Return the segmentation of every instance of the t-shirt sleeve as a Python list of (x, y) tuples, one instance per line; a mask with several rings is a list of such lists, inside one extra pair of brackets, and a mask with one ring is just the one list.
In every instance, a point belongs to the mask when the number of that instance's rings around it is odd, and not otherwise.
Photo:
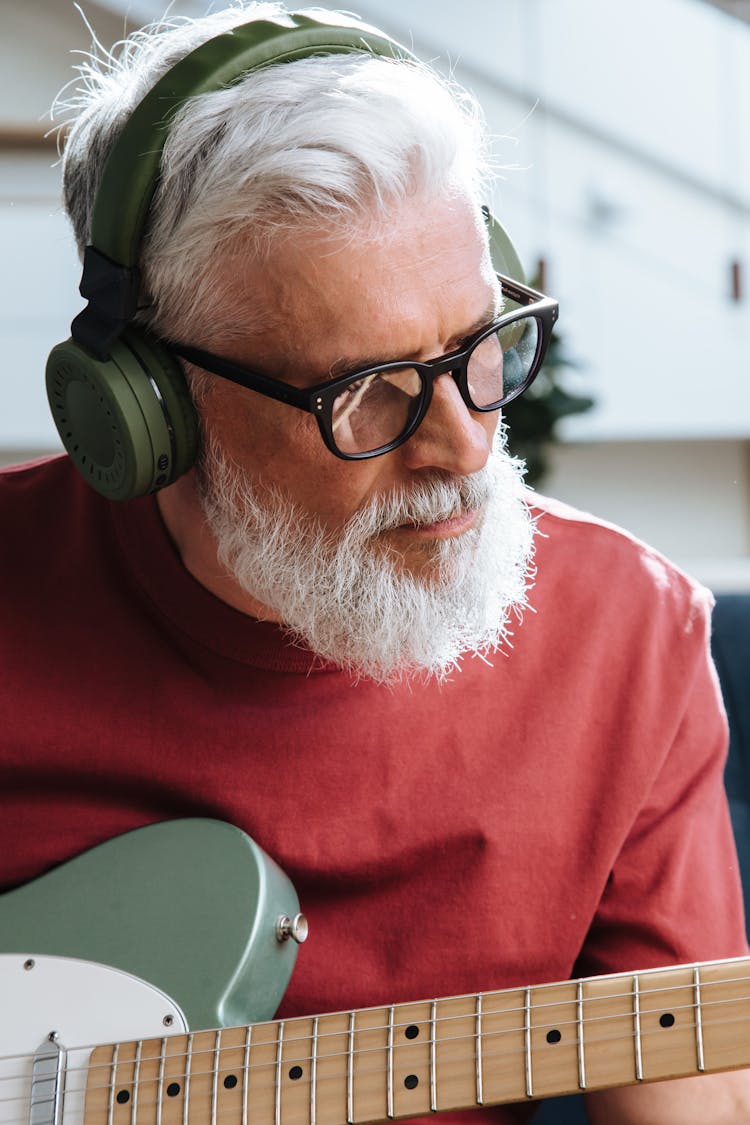
[(711, 598), (707, 591), (693, 588), (689, 608), (690, 624), (681, 631), (691, 649), (688, 661), (679, 660), (681, 684), (672, 684), (671, 697), (663, 699), (666, 710), (678, 699), (681, 712), (673, 728), (676, 732), (614, 863), (574, 974), (589, 975), (746, 955), (748, 950), (738, 863), (723, 783), (726, 754), (726, 721), (718, 681), (709, 652)]

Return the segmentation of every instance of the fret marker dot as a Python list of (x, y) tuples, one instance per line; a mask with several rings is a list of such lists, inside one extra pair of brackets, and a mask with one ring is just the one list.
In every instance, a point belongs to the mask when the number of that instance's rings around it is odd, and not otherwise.
[(554, 1044), (559, 1043), (562, 1037), (561, 1032), (557, 1029), (552, 1029), (547, 1033), (546, 1037), (547, 1043)]
[(167, 1087), (166, 1093), (169, 1097), (173, 1097), (177, 1096), (180, 1092), (180, 1085), (176, 1082), (171, 1082)]
[(223, 1084), (226, 1089), (232, 1089), (236, 1087), (238, 1081), (237, 1077), (233, 1074), (227, 1074), (223, 1081)]
[(404, 1086), (408, 1089), (413, 1089), (417, 1087), (419, 1080), (417, 1076), (413, 1074), (407, 1076), (404, 1080)]
[(419, 1033), (419, 1028), (415, 1025), (409, 1025), (405, 1030), (404, 1034), (407, 1039), (412, 1040), (418, 1037)]
[(130, 1093), (126, 1090), (120, 1090), (116, 1096), (116, 1101), (120, 1104), (124, 1104), (128, 1102), (130, 1098)]
[(673, 1026), (675, 1022), (675, 1016), (671, 1013), (665, 1013), (660, 1016), (659, 1022), (662, 1028), (667, 1028)]
[(290, 1079), (294, 1080), (298, 1080), (303, 1075), (303, 1070), (301, 1066), (295, 1065), (290, 1069), (289, 1074)]

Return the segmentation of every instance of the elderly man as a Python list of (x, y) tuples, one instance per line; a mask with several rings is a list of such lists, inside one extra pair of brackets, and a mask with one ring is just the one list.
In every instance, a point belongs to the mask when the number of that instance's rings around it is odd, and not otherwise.
[[(291, 875), (312, 928), (281, 1010), (296, 1015), (739, 955), (746, 951), (732, 840), (721, 785), (726, 732), (707, 650), (709, 596), (651, 550), (610, 526), (524, 491), (520, 468), (505, 452), (499, 409), (536, 374), (555, 314), (554, 303), (494, 271), (514, 265), (509, 244), (493, 269), (484, 204), (481, 130), (470, 100), (344, 16), (286, 16), (277, 5), (252, 5), (142, 31), (115, 58), (88, 68), (65, 147), (65, 199), (87, 265), (81, 289), (92, 303), (50, 361), (50, 402), (69, 455), (2, 474), (3, 690), (0, 748), (5, 808), (0, 827), (2, 883), (8, 888), (118, 833), (159, 820), (197, 814), (229, 821), (252, 835)], [(747, 1082), (736, 1073), (592, 1094), (590, 1118), (605, 1122), (744, 1121)], [(148, 412), (169, 437), (171, 453), (153, 452), (153, 480), (126, 446)], [(223, 69), (225, 52), (268, 29), (279, 35), (260, 62)], [(283, 38), (318, 26), (344, 28), (330, 49)], [(475, 1112), (474, 1120), (527, 1120), (530, 1104)]]

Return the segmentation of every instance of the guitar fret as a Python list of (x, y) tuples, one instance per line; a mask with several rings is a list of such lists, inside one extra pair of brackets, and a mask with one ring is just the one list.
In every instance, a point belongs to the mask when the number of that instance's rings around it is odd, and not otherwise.
[(437, 1111), (437, 1075), (436, 1066), (437, 1062), (436, 1057), (436, 1025), (437, 1001), (433, 1000), (431, 1004), (430, 1015), (430, 1111), (434, 1113)]
[(532, 1063), (531, 1048), (531, 988), (526, 988), (524, 992), (524, 1045), (525, 1067), (525, 1088), (527, 1097), (533, 1097)]
[(475, 1050), (476, 1072), (476, 1102), (479, 1106), (483, 1105), (483, 1072), (482, 1039), (483, 1034), (482, 1019), (483, 1015), (482, 1004), (482, 993), (476, 994), (475, 1011)]
[(282, 1060), (284, 1029), (284, 1021), (278, 1022), (275, 1076), (275, 1125), (281, 1125), (281, 1082)]
[(108, 1125), (112, 1125), (114, 1113), (117, 1065), (119, 1053), (119, 1044), (115, 1044), (112, 1051), (111, 1078), (108, 1097), (108, 1110), (107, 1114), (108, 1120)]
[(213, 1054), (213, 1071), (211, 1101), (211, 1125), (216, 1125), (217, 1121), (217, 1109), (218, 1081), (220, 1057), (221, 1031), (219, 1028), (215, 1034), (215, 1044)]
[(697, 1067), (702, 1073), (705, 1069), (701, 998), (701, 986), (700, 967), (696, 964), (693, 974), (693, 982), (695, 1013), (695, 1027), (696, 1041)]
[(311, 1062), (310, 1093), (310, 1125), (316, 1125), (317, 1082), (318, 1031), (319, 1019), (316, 1015), (312, 1022), (312, 1039)]
[(583, 1032), (584, 1028), (583, 1015), (583, 981), (579, 980), (577, 984), (576, 995), (576, 1017), (578, 1044), (578, 1082), (580, 1090), (586, 1090), (586, 1085), (585, 1058), (584, 1053), (584, 1037)]
[[(685, 966), (439, 999), (262, 1024), (101, 1046), (90, 1054), (82, 1125), (196, 1125), (199, 1115), (205, 1125), (330, 1125), (399, 1118), (542, 1097), (747, 1066), (750, 1061), (750, 958)], [(244, 1084), (230, 1098), (223, 1089), (236, 1085), (242, 1068)]]
[(246, 1026), (243, 1056), (243, 1088), (244, 1092), (242, 1102), (241, 1121), (241, 1125), (248, 1125), (249, 1076), (250, 1074), (250, 1051), (252, 1036), (252, 1026)]
[(136, 1125), (140, 1068), (143, 1044), (143, 1040), (138, 1040), (136, 1045), (133, 1072), (133, 1089), (131, 1101), (131, 1125)]
[(353, 1011), (349, 1013), (347, 1057), (347, 1125), (353, 1125), (354, 1120), (353, 1107), (353, 1073), (354, 1051), (355, 1011)]
[(635, 1033), (634, 1038), (635, 1064), (635, 1073), (637, 1081), (643, 1081), (643, 1075), (642, 1040), (641, 1029), (640, 986), (638, 977), (634, 975), (633, 982), (633, 1009)]
[(162, 1038), (161, 1045), (159, 1068), (157, 1082), (156, 1107), (156, 1125), (161, 1125), (162, 1119), (162, 1108), (163, 1096), (164, 1076), (166, 1060), (166, 1052), (167, 1042), (166, 1038)]
[(395, 1010), (392, 1005), (389, 1009), (388, 1020), (387, 1059), (387, 1115), (388, 1119), (393, 1119), (394, 1113), (393, 1067), (394, 1041), (394, 1016)]
[(183, 1125), (189, 1125), (189, 1108), (190, 1088), (194, 1037), (192, 1033), (187, 1036), (186, 1049), (185, 1078), (184, 1085), (183, 1116)]

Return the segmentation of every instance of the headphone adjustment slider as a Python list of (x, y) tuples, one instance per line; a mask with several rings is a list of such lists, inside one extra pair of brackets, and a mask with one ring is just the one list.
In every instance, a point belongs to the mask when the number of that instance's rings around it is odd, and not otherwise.
[(127, 267), (114, 262), (93, 246), (87, 246), (84, 253), (83, 273), (79, 289), (81, 294), (88, 302), (87, 307), (72, 321), (71, 334), (76, 342), (88, 348), (100, 359), (109, 359), (112, 347), (137, 312), (140, 289), (140, 273), (137, 267)]

